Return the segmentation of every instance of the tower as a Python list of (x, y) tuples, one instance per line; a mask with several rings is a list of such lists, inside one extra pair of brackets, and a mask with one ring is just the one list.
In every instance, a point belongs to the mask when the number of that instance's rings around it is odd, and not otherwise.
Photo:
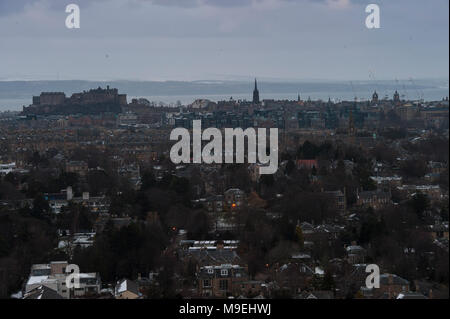
[(393, 97), (394, 102), (396, 103), (400, 102), (400, 96), (397, 90), (396, 90)]
[(260, 103), (259, 96), (259, 90), (258, 92), (256, 77), (255, 79), (255, 86), (253, 92), (253, 104), (258, 104)]
[(375, 90), (372, 96), (372, 103), (378, 103), (378, 95), (376, 91)]

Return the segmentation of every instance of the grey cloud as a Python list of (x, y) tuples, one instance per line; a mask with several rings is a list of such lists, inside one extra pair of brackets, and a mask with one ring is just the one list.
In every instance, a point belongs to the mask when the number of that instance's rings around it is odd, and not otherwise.
[(37, 1), (35, 0), (14, 0), (10, 1), (6, 0), (1, 0), (0, 3), (0, 16), (5, 15), (11, 14), (12, 13), (16, 13), (22, 11), (27, 4), (30, 4)]
[(67, 1), (57, 0), (0, 0), (0, 17), (19, 13), (23, 11), (27, 5), (31, 5), (41, 3), (44, 5), (48, 5), (50, 9), (55, 10), (64, 10), (67, 5), (71, 3), (77, 4), (77, 5), (85, 7), (95, 2), (100, 2), (111, 1), (109, 0), (71, 0)]
[[(164, 6), (185, 7), (187, 8), (205, 6), (203, 5), (218, 7), (231, 7), (248, 6), (254, 3), (262, 2), (265, 0), (139, 0), (142, 2), (148, 2), (157, 5)], [(41, 3), (48, 4), (51, 9), (58, 10), (64, 9), (69, 2), (58, 0), (0, 0), (0, 16), (2, 16), (22, 12), (26, 6), (29, 5), (41, 2)], [(107, 2), (112, 0), (72, 0), (71, 3), (74, 3), (84, 7), (88, 6), (96, 2)], [(295, 2), (299, 3), (304, 2), (308, 2), (327, 3), (327, 0), (276, 0), (280, 2)], [(349, 0), (353, 3), (368, 3), (370, 0)]]
[[(197, 6), (206, 5), (220, 7), (229, 7), (246, 6), (250, 5), (254, 3), (262, 2), (265, 0), (141, 0), (144, 1), (148, 1), (158, 5), (174, 6), (185, 7), (193, 7)], [(276, 0), (282, 2), (292, 2), (297, 3), (306, 2), (327, 3), (327, 0)], [(350, 3), (355, 4), (362, 4), (366, 3), (373, 2), (368, 0), (350, 0)]]
[[(205, 5), (211, 6), (222, 7), (230, 7), (247, 6), (255, 2), (259, 2), (262, 0), (254, 0), (256, 1), (249, 0), (146, 0), (158, 5), (172, 6), (189, 7), (193, 7)], [(279, 0), (282, 1), (287, 1), (285, 0)]]

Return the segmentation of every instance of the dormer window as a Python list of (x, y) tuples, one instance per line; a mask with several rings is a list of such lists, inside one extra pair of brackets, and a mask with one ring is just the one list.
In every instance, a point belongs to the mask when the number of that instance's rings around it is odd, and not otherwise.
[(207, 272), (209, 273), (207, 274), (213, 274), (214, 272), (215, 271), (211, 268), (208, 268)]
[(227, 276), (228, 274), (228, 270), (226, 269), (221, 269), (221, 275), (223, 276)]

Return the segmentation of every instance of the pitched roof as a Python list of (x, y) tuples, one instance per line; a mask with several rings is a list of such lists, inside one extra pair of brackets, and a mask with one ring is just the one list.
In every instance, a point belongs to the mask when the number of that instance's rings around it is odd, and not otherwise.
[(196, 249), (194, 250), (189, 250), (186, 256), (190, 256), (196, 259), (201, 265), (212, 264), (220, 264), (233, 263), (240, 259), (236, 251), (227, 249), (213, 249), (215, 250), (207, 249)]
[(308, 294), (305, 299), (333, 299), (334, 297), (334, 295), (332, 291), (327, 291), (323, 290), (325, 291), (314, 291)]
[(54, 290), (46, 286), (42, 285), (31, 290), (27, 293), (25, 295), (22, 299), (65, 299), (60, 295)]
[[(409, 285), (409, 281), (401, 277), (394, 274), (390, 274), (387, 273), (380, 275), (380, 284), (383, 285), (388, 285), (392, 284), (397, 285)], [(392, 283), (389, 282), (391, 278), (392, 282)]]
[(124, 279), (120, 281), (119, 281), (117, 285), (116, 284), (115, 294), (118, 295), (128, 291), (136, 295), (140, 295), (138, 285), (136, 282), (128, 279)]
[(427, 297), (420, 293), (414, 292), (404, 292), (399, 294), (396, 299), (427, 299)]

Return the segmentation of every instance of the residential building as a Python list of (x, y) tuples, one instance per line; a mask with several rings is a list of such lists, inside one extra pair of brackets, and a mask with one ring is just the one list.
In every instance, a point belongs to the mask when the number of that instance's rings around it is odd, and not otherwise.
[(200, 268), (197, 276), (198, 282), (198, 293), (200, 296), (211, 297), (222, 297), (222, 298), (234, 295), (239, 295), (241, 291), (242, 285), (246, 286), (245, 282), (248, 282), (247, 268), (242, 266), (229, 264), (221, 264), (223, 265), (211, 266), (204, 266)]
[(121, 279), (123, 280), (117, 282), (116, 287), (115, 285), (114, 295), (116, 299), (138, 299), (142, 297), (142, 295), (139, 291), (139, 286), (137, 282), (127, 279)]

